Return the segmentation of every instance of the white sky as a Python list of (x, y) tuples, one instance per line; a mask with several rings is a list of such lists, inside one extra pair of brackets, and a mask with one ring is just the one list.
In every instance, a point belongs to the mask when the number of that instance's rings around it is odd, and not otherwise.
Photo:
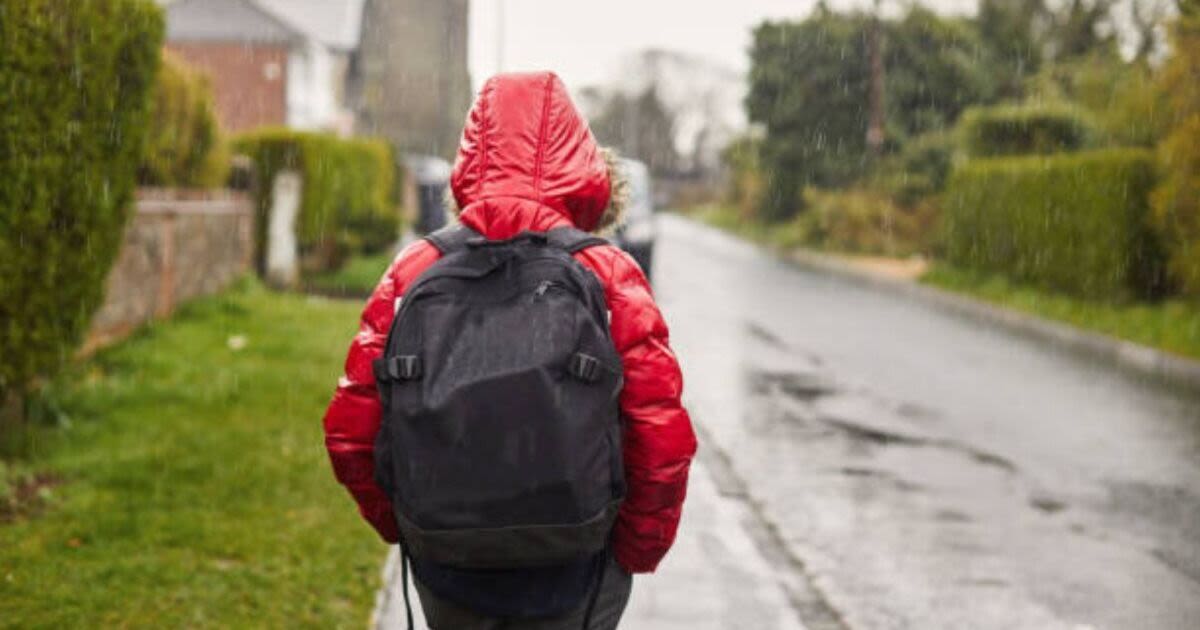
[[(560, 74), (572, 90), (609, 79), (622, 55), (648, 48), (661, 48), (699, 54), (738, 71), (746, 69), (751, 28), (764, 19), (803, 18), (816, 4), (816, 0), (471, 0), (470, 49), (470, 71), (477, 86), (497, 71), (497, 18), (499, 7), (504, 6), (504, 67), (505, 71), (551, 69)], [(922, 0), (921, 4), (942, 12), (971, 13), (977, 0)], [(870, 0), (828, 0), (833, 8), (869, 7)], [(895, 11), (901, 4), (897, 0), (884, 0), (885, 10)]]

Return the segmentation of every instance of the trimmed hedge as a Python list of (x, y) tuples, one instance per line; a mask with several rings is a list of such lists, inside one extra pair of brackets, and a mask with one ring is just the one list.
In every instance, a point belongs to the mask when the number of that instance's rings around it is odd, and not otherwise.
[(1118, 149), (1048, 157), (1002, 158), (972, 161), (952, 174), (946, 193), (941, 237), (945, 255), (950, 262), (963, 267), (1005, 274), (1013, 278), (1084, 297), (1108, 299), (1132, 296), (1151, 296), (1163, 291), (1164, 255), (1150, 225), (1148, 195), (1155, 183), (1153, 158), (1149, 152), (1137, 149)]
[(144, 185), (207, 188), (224, 184), (230, 166), (229, 155), (220, 133), (209, 83), (206, 77), (164, 51), (161, 70), (155, 86), (142, 163), (139, 169), (139, 183)]
[(1000, 106), (969, 108), (961, 117), (958, 128), (965, 152), (971, 157), (991, 157), (1034, 154), (1048, 154), (1080, 150), (1095, 146), (1100, 135), (1094, 124), (1077, 110), (1065, 107), (1047, 106), (1022, 106), (1004, 105)]
[(261, 266), (271, 205), (272, 183), (280, 170), (295, 170), (303, 179), (303, 191), (296, 229), (305, 271), (323, 271), (338, 268), (350, 254), (378, 252), (393, 244), (399, 236), (400, 218), (394, 203), (394, 163), (389, 145), (382, 141), (363, 139), (341, 139), (329, 134), (293, 131), (284, 129), (268, 129), (240, 136), (235, 141), (235, 149), (249, 156), (255, 164), (258, 184), (257, 255)]
[(149, 98), (159, 64), (164, 27), (160, 9), (150, 0), (4, 0), (0, 5), (0, 213), (0, 398), (24, 393), (35, 379), (53, 374), (73, 354), (103, 296), (106, 277), (118, 252), (131, 204), (147, 118)]

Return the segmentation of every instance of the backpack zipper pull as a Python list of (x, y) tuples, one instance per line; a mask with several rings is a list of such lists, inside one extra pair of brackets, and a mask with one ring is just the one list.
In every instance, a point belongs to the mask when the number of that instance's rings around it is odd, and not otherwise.
[(535, 295), (542, 298), (552, 285), (552, 281), (544, 280), (540, 282), (535, 291)]

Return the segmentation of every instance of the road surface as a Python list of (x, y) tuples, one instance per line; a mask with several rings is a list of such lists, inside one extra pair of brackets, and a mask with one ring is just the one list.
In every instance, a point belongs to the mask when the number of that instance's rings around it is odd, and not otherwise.
[[(654, 283), (685, 373), (685, 398), (702, 440), (678, 541), (657, 575), (638, 578), (623, 627), (631, 630), (938, 629), (1200, 629), (1200, 393), (1172, 390), (1078, 355), (940, 310), (936, 306), (796, 267), (732, 237), (674, 216), (662, 216)], [(390, 585), (381, 590), (380, 628), (401, 628), (392, 564)]]
[(664, 215), (655, 272), (657, 288), (685, 374), (685, 397), (709, 451), (779, 546), (826, 606), (796, 607), (809, 624), (879, 629), (927, 628), (1200, 628), (1200, 394), (1168, 389), (1080, 356), (939, 310), (931, 305), (792, 266), (717, 231)]

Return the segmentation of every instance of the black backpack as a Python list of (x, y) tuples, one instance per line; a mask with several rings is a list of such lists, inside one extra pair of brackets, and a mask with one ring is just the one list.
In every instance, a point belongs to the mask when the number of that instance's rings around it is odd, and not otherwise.
[(508, 240), (489, 241), (464, 226), (451, 226), (426, 237), (443, 256), (412, 283), (398, 306), (382, 358), (373, 363), (384, 412), (375, 445), (376, 479), (392, 500), (405, 554), (452, 568), (513, 568), (561, 565), (604, 551), (625, 489), (618, 404), (623, 379), (620, 359), (611, 338), (603, 288), (596, 276), (575, 260), (571, 254), (607, 241), (572, 228), (522, 233)]

